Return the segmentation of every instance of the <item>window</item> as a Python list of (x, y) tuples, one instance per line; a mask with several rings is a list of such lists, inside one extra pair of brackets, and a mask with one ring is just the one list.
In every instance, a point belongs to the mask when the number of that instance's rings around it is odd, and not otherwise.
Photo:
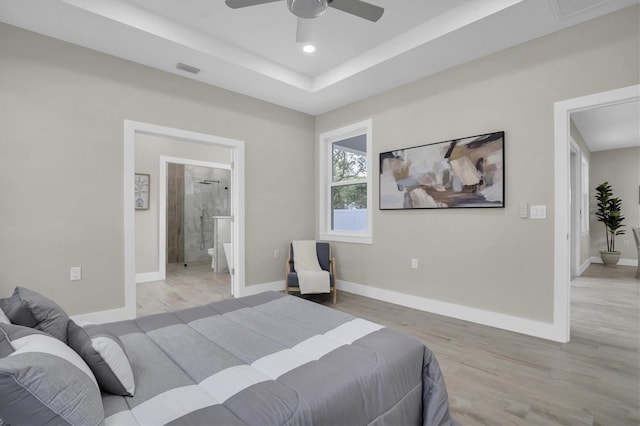
[(585, 233), (589, 231), (589, 222), (590, 218), (589, 211), (589, 164), (586, 158), (582, 154), (581, 159), (581, 232)]
[(363, 243), (372, 243), (371, 205), (372, 201), (371, 166), (371, 120), (362, 122), (321, 134), (319, 142), (320, 183), (319, 192), (320, 239), (327, 240)]

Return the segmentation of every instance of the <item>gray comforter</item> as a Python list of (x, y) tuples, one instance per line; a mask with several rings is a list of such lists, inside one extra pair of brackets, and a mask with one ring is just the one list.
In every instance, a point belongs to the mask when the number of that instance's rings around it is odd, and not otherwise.
[(107, 425), (143, 424), (218, 425), (353, 425), (450, 424), (447, 393), (439, 366), (432, 352), (419, 342), (391, 329), (299, 298), (271, 292), (174, 312), (143, 317), (135, 320), (107, 324), (109, 331), (119, 336), (130, 359), (136, 382), (136, 393), (133, 398), (102, 394)]

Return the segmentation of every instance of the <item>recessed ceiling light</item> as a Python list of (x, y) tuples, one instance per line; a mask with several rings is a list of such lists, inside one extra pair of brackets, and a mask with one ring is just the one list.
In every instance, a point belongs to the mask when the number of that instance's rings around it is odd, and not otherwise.
[(316, 48), (314, 45), (308, 44), (303, 46), (303, 51), (307, 53), (311, 53), (315, 52)]

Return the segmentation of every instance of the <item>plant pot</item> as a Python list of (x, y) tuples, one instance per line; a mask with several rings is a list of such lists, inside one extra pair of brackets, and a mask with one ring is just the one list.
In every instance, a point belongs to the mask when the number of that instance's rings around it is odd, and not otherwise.
[(605, 266), (613, 266), (617, 265), (621, 255), (621, 252), (617, 251), (612, 252), (600, 251), (600, 255), (603, 262)]

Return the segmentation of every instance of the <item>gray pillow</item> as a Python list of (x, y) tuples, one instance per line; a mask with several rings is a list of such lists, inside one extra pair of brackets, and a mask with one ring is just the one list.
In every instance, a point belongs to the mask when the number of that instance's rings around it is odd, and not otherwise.
[(23, 287), (16, 287), (4, 310), (11, 323), (38, 329), (66, 343), (67, 339), (66, 335), (69, 318), (64, 310), (54, 302), (38, 293)]
[(81, 358), (70, 348), (58, 340), (42, 332), (33, 329), (11, 324), (0, 324), (0, 352), (3, 356), (0, 360), (0, 418), (12, 425), (60, 424), (75, 425), (98, 425), (104, 422), (104, 414), (100, 392), (91, 371)]
[(112, 394), (126, 396), (133, 396), (135, 392), (135, 384), (132, 370), (123, 346), (119, 338), (106, 331), (101, 325), (93, 324), (82, 327), (78, 325), (73, 321), (69, 320), (67, 333), (68, 345), (82, 357), (94, 374), (100, 387), (105, 391)]

